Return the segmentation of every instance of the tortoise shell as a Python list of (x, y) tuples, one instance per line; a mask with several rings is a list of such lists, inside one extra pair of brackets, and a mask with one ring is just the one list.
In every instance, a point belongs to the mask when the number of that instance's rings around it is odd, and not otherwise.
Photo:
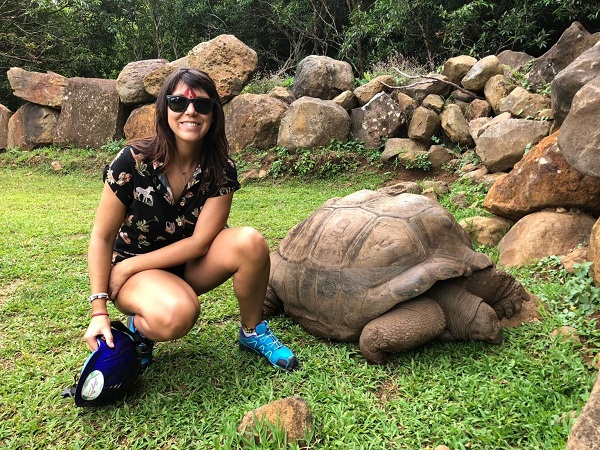
[(269, 285), (283, 305), (285, 312), (308, 331), (318, 336), (348, 341), (357, 340), (363, 327), (370, 321), (401, 303), (423, 294), (437, 281), (468, 275), (492, 265), (492, 260), (486, 255), (473, 250), (468, 233), (461, 227), (449, 211), (425, 196), (407, 193), (392, 196), (382, 191), (362, 190), (342, 198), (331, 199), (318, 208), (309, 218), (293, 227), (271, 256), (271, 273)]

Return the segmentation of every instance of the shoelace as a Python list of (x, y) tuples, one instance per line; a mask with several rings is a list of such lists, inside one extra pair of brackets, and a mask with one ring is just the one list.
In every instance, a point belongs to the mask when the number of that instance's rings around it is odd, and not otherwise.
[[(264, 335), (259, 338), (259, 341), (270, 348), (271, 348), (274, 344), (276, 348), (280, 348), (284, 346), (283, 345), (273, 334), (269, 328), (264, 334)], [(270, 337), (271, 343), (266, 343), (265, 340), (269, 339)]]

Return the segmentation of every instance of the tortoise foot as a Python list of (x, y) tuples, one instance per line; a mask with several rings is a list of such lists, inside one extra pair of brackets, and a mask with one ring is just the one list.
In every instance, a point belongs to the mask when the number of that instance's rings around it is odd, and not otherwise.
[(390, 353), (397, 353), (417, 348), (434, 339), (444, 331), (445, 325), (444, 314), (441, 307), (432, 299), (425, 297), (419, 297), (415, 299), (401, 304), (384, 314), (372, 320), (364, 327), (360, 336), (359, 343), (362, 355), (368, 362), (376, 364), (385, 364)]
[(481, 298), (495, 310), (498, 319), (506, 318), (510, 318), (522, 309), (522, 305), (524, 301), (529, 301), (530, 296), (518, 281), (511, 275), (494, 267), (491, 267), (475, 272), (469, 277), (464, 277), (457, 279), (457, 283), (461, 285), (466, 290)]

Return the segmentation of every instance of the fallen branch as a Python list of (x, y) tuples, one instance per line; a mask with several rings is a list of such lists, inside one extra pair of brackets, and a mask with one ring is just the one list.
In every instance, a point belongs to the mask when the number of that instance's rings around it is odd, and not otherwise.
[[(421, 75), (413, 76), (405, 73), (394, 67), (394, 71), (395, 70), (403, 77), (410, 79), (420, 79), (431, 80), (448, 84), (474, 98), (482, 100), (485, 100), (485, 98), (480, 97), (472, 91), (466, 89), (450, 81), (445, 80), (431, 76), (425, 75)], [(380, 81), (380, 83), (387, 87), (391, 89), (402, 89), (411, 88), (423, 84), (428, 84), (430, 81), (419, 81), (408, 85), (398, 86), (393, 86), (389, 85), (384, 82)]]

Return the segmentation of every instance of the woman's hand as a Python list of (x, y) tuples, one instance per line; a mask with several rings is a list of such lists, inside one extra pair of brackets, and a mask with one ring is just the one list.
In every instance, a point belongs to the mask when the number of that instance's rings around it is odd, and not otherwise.
[(97, 338), (99, 337), (105, 340), (107, 344), (110, 348), (114, 348), (113, 337), (110, 325), (110, 320), (108, 315), (103, 315), (101, 316), (92, 317), (84, 338), (88, 347), (91, 351), (95, 351), (98, 347)]
[(121, 288), (130, 277), (132, 275), (128, 269), (128, 261), (127, 259), (115, 265), (111, 269), (109, 279), (108, 294), (111, 299), (116, 299)]

